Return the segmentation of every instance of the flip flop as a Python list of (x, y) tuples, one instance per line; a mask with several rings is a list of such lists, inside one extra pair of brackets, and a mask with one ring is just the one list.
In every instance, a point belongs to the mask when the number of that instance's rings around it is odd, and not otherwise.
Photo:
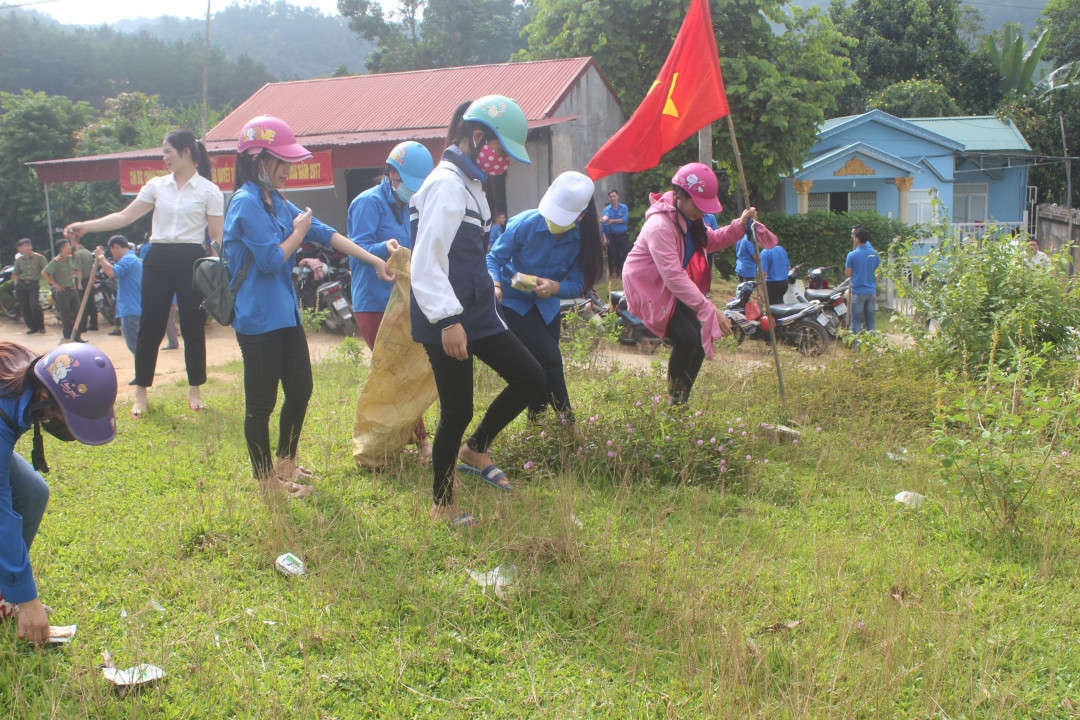
[(506, 481), (508, 476), (500, 469), (496, 465), (492, 464), (481, 470), (473, 466), (463, 463), (459, 463), (456, 468), (460, 471), (473, 476), (478, 477), (490, 485), (502, 491), (510, 492), (513, 486), (508, 483), (504, 484), (499, 481)]

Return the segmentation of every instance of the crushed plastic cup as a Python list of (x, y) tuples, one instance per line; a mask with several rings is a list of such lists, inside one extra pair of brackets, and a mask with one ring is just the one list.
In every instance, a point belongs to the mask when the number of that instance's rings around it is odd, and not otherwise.
[(512, 586), (517, 576), (517, 568), (513, 565), (499, 566), (485, 573), (466, 569), (471, 579), (483, 588), (492, 587), (497, 597), (504, 598), (508, 587)]
[(305, 574), (306, 570), (303, 561), (293, 554), (288, 552), (281, 555), (276, 559), (275, 566), (281, 573), (287, 576), (299, 576)]
[(77, 625), (61, 626), (51, 626), (50, 624), (48, 643), (55, 645), (68, 644), (74, 637), (77, 629)]
[(895, 495), (895, 501), (911, 508), (918, 508), (923, 504), (925, 497), (921, 494), (910, 491), (901, 491)]
[(161, 679), (165, 676), (165, 672), (159, 667), (147, 664), (142, 664), (122, 670), (112, 667), (103, 667), (103, 674), (106, 680), (120, 688), (130, 688), (154, 682)]

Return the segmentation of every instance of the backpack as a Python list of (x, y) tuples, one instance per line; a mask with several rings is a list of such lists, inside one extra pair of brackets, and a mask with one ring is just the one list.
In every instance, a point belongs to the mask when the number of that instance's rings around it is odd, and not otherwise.
[(228, 266), (220, 249), (215, 242), (214, 247), (219, 253), (219, 257), (202, 257), (195, 260), (193, 267), (193, 288), (203, 299), (200, 306), (216, 321), (224, 326), (230, 325), (234, 318), (235, 293), (242, 283), (254, 258), (249, 254), (234, 282), (230, 283)]

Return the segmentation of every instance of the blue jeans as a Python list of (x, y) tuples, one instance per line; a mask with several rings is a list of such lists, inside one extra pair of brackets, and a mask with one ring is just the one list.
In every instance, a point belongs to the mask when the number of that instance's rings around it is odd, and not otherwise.
[(851, 293), (851, 330), (854, 334), (864, 330), (875, 331), (876, 293), (865, 294)]
[(126, 346), (133, 355), (136, 353), (137, 341), (141, 323), (141, 315), (130, 315), (120, 318), (121, 328), (122, 333)]
[(12, 497), (12, 510), (22, 517), (22, 533), (27, 550), (32, 545), (49, 498), (49, 488), (40, 474), (24, 459), (18, 454), (13, 452), (10, 463), (9, 479)]

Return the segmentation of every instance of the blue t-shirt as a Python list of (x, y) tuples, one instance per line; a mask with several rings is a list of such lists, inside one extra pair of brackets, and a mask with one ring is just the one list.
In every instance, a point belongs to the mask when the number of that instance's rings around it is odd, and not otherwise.
[(116, 317), (120, 318), (141, 315), (142, 262), (137, 253), (130, 250), (113, 264), (113, 270), (117, 283)]
[(620, 203), (614, 207), (608, 203), (603, 209), (600, 215), (609, 217), (609, 222), (601, 224), (603, 233), (612, 233), (621, 234), (627, 232), (628, 208), (626, 204)]
[[(579, 261), (580, 249), (580, 233), (577, 225), (566, 233), (556, 236), (549, 231), (545, 220), (537, 209), (522, 212), (509, 220), (506, 228), (486, 257), (488, 271), (494, 281), (502, 285), (502, 305), (523, 316), (536, 306), (546, 324), (550, 324), (559, 312), (559, 298), (575, 298), (584, 291), (584, 273)], [(547, 278), (561, 283), (558, 295), (540, 299), (535, 293), (519, 291), (511, 287), (511, 279), (516, 272)]]
[(742, 278), (752, 278), (756, 276), (757, 266), (754, 259), (755, 249), (755, 244), (744, 235), (736, 244), (736, 258), (735, 271), (736, 275)]
[(788, 278), (789, 258), (785, 250), (782, 246), (778, 245), (773, 248), (761, 250), (760, 259), (766, 281), (771, 282), (786, 281)]
[(846, 255), (845, 268), (851, 269), (851, 291), (855, 294), (876, 294), (875, 272), (881, 260), (869, 241), (858, 246)]
[[(382, 182), (358, 195), (349, 205), (347, 230), (349, 238), (356, 244), (384, 260), (390, 259), (385, 242), (394, 238), (402, 247), (413, 248), (408, 208), (396, 201), (388, 178), (384, 178)], [(379, 278), (373, 266), (350, 256), (352, 309), (356, 312), (384, 312), (394, 283)]]
[[(224, 221), (224, 251), (231, 279), (235, 280), (247, 258), (254, 257), (242, 284), (237, 288), (233, 326), (237, 333), (252, 335), (300, 325), (298, 303), (291, 272), (296, 260), (295, 252), (287, 263), (280, 246), (293, 232), (293, 219), (302, 211), (278, 193), (272, 194), (273, 214), (264, 207), (257, 184), (248, 181), (232, 196)], [(335, 230), (313, 217), (311, 227), (304, 240), (328, 247)]]
[(10, 475), (15, 443), (31, 424), (26, 416), (33, 392), (29, 385), (21, 395), (0, 398), (0, 406), (10, 419), (12, 426), (0, 418), (0, 593), (6, 601), (18, 604), (32, 600), (37, 597), (37, 591), (22, 530), (22, 517), (14, 510)]

